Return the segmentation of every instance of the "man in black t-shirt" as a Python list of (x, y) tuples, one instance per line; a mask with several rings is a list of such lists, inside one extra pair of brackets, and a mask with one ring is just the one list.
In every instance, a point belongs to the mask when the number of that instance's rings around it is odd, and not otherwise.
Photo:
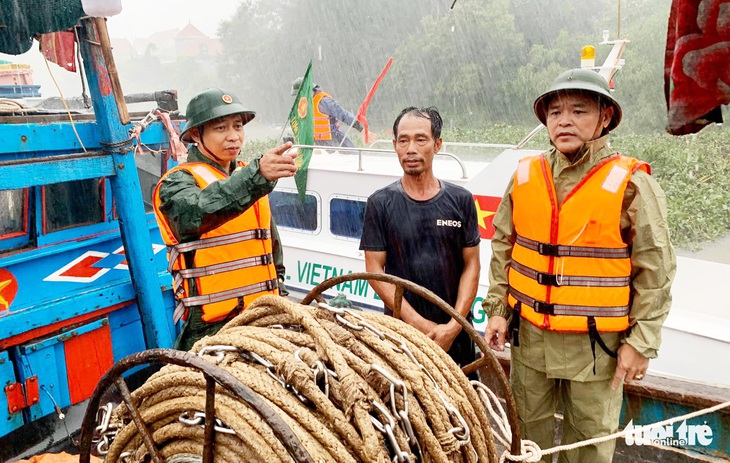
[[(366, 271), (371, 272), (383, 272), (409, 280), (434, 292), (471, 322), (471, 307), (476, 295), (480, 270), (479, 257), (480, 235), (478, 229), (476, 211), (472, 195), (464, 188), (438, 180), (434, 175), (432, 167), (434, 157), (441, 147), (442, 120), (436, 108), (421, 108), (410, 107), (403, 110), (396, 119), (393, 128), (395, 149), (404, 172), (400, 180), (377, 191), (369, 198), (366, 207), (360, 249), (365, 251)], [(405, 290), (401, 313), (402, 319), (427, 335), (446, 351), (462, 367), (475, 360), (475, 345), (458, 323), (437, 307), (420, 297)], [(372, 286), (386, 306), (386, 314), (390, 314), (394, 301), (394, 286), (385, 282), (370, 281)]]

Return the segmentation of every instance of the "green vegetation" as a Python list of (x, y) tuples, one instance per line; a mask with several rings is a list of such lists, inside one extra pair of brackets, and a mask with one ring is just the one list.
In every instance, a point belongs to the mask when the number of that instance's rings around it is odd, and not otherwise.
[(246, 140), (239, 156), (243, 161), (247, 161), (257, 156), (260, 156), (268, 150), (277, 146), (276, 140), (272, 138), (264, 140)]
[(612, 145), (619, 151), (649, 162), (652, 167), (652, 173), (664, 190), (667, 196), (669, 221), (675, 246), (696, 249), (704, 242), (717, 239), (730, 231), (730, 131), (725, 127), (707, 127), (697, 135), (678, 138), (666, 134), (648, 135), (628, 134), (615, 137)]

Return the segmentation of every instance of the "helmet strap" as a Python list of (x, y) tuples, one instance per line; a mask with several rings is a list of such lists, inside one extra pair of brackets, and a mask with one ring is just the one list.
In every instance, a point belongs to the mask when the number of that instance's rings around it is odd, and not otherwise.
[[(603, 118), (604, 116), (604, 112), (611, 106), (609, 106), (605, 104), (603, 98), (599, 99), (599, 117), (598, 124), (596, 128), (596, 130), (599, 128), (602, 123)], [(605, 128), (602, 128), (600, 133), (599, 138), (604, 136), (608, 134), (609, 133), (606, 126)], [(609, 124), (610, 126), (610, 122), (609, 120)]]
[(601, 128), (603, 116), (603, 110), (600, 110), (599, 117), (596, 128), (595, 127), (594, 134), (600, 128), (601, 130), (598, 137), (599, 138), (605, 135), (605, 128)]
[(203, 129), (204, 124), (198, 127), (199, 138), (200, 138), (199, 148), (202, 148), (205, 152), (208, 155), (218, 162), (221, 163), (226, 162), (216, 155), (209, 149), (207, 147), (204, 142), (204, 133)]

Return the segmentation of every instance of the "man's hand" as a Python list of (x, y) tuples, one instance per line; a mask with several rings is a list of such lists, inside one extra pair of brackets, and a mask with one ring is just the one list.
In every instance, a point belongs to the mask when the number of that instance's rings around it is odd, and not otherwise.
[(415, 316), (412, 319), (408, 320), (403, 319), (403, 321), (417, 329), (428, 336), (429, 334), (437, 325), (435, 322), (428, 320), (421, 316), (417, 314), (414, 309)]
[(506, 318), (499, 316), (491, 316), (489, 319), (484, 335), (486, 341), (493, 350), (500, 351), (504, 351), (507, 334), (508, 326)]
[(368, 130), (366, 140), (367, 138), (367, 143), (372, 143), (376, 142), (379, 138), (376, 133), (372, 132)]
[(630, 383), (635, 380), (641, 380), (644, 376), (648, 368), (649, 359), (640, 354), (635, 348), (628, 344), (624, 344), (619, 347), (618, 352), (617, 366), (614, 378), (612, 384), (612, 389), (616, 390), (623, 379), (625, 383)]
[(263, 155), (259, 161), (259, 171), (264, 178), (268, 181), (273, 181), (281, 178), (293, 176), (296, 172), (296, 166), (294, 160), (296, 153), (285, 153), (293, 146), (291, 142), (287, 142), (269, 150)]
[(437, 344), (446, 352), (448, 352), (461, 329), (461, 325), (450, 323), (438, 324), (429, 332), (425, 334)]

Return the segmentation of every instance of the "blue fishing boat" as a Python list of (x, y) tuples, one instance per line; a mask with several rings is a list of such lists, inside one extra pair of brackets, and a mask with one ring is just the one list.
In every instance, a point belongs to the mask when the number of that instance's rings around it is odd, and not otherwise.
[[(84, 39), (79, 44), (94, 110), (47, 110), (10, 107), (0, 114), (0, 382), (0, 461), (52, 447), (77, 430), (83, 410), (101, 375), (125, 355), (156, 347), (170, 347), (177, 331), (172, 321), (172, 300), (165, 248), (151, 210), (151, 191), (170, 160), (168, 132), (159, 120), (144, 119), (146, 128), (138, 140), (130, 139), (130, 129), (148, 113), (128, 114), (115, 71), (104, 20), (90, 19), (82, 20), (77, 30)], [(173, 110), (175, 93), (167, 92), (157, 105)]]

